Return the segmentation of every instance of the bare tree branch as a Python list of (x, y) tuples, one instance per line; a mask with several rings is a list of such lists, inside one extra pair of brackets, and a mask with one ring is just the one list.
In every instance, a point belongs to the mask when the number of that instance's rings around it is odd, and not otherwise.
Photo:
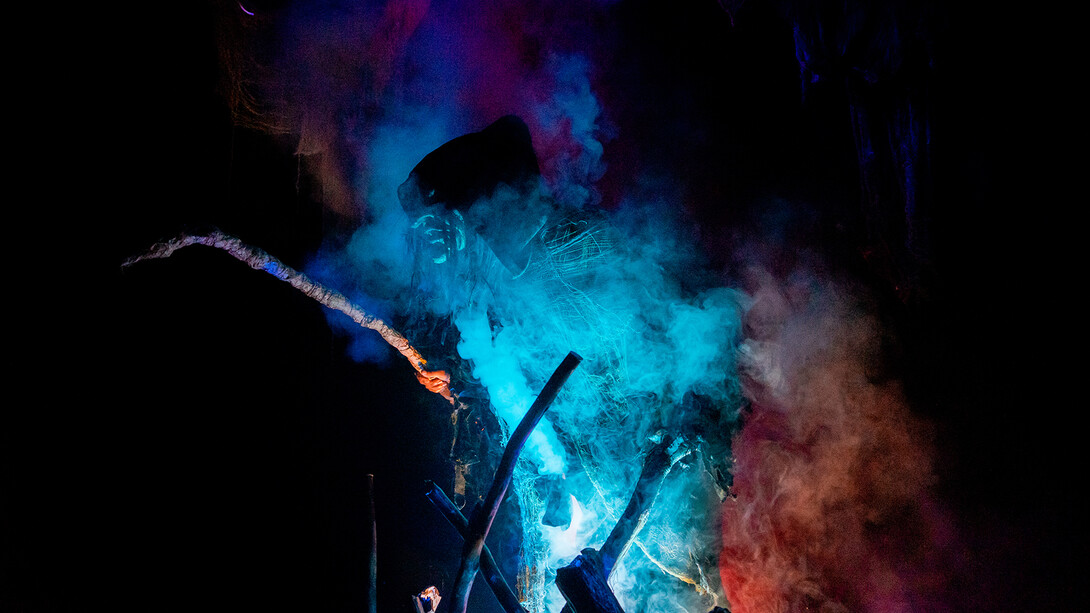
[(204, 235), (193, 235), (183, 234), (171, 240), (155, 244), (145, 253), (122, 262), (123, 269), (144, 260), (166, 258), (178, 250), (191, 245), (202, 245), (222, 250), (257, 270), (262, 270), (289, 284), (324, 306), (342, 312), (361, 326), (375, 331), (392, 347), (404, 356), (416, 371), (418, 381), (430, 391), (440, 395), (457, 407), (457, 401), (449, 387), (450, 379), (446, 371), (429, 371), (424, 368), (426, 361), (404, 336), (347, 299), (343, 294), (319, 284), (260, 249), (247, 245), (237, 238), (218, 231), (214, 231)]
[(557, 570), (556, 583), (567, 602), (561, 613), (613, 613), (621, 609), (609, 587), (607, 581), (615, 565), (626, 553), (647, 521), (665, 478), (675, 464), (692, 452), (692, 448), (683, 437), (674, 437), (665, 433), (659, 442), (648, 452), (641, 472), (625, 510), (600, 549), (586, 548), (568, 566)]
[(464, 613), (468, 604), (468, 597), (480, 565), (480, 559), (486, 537), (512, 478), (516, 462), (523, 446), (531, 433), (570, 375), (583, 359), (577, 353), (570, 352), (552, 375), (511, 436), (499, 463), (489, 492), (482, 507), (473, 516), (465, 541), (462, 560), (452, 596), (452, 610), (457, 613)]
[(368, 598), (366, 606), (366, 613), (376, 613), (377, 609), (377, 525), (375, 513), (374, 494), (374, 474), (366, 474), (366, 482), (370, 533), (370, 540), (368, 554)]
[(641, 472), (627, 506), (621, 517), (600, 549), (603, 570), (607, 579), (616, 564), (625, 554), (646, 523), (666, 476), (677, 462), (691, 453), (691, 448), (682, 437), (675, 438), (669, 435), (664, 435), (663, 440), (657, 444), (648, 452)]
[[(487, 545), (482, 548), (480, 568), (486, 581), (506, 613), (527, 613), (504, 578)], [(467, 536), (469, 529), (469, 522), (462, 514), (441, 488), (429, 480), (426, 485), (428, 489), (426, 496), (463, 538)]]

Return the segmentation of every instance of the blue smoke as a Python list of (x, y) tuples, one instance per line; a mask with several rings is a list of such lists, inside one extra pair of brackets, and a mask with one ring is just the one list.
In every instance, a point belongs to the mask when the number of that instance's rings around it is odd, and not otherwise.
[(558, 151), (547, 160), (549, 166), (546, 170), (553, 197), (563, 205), (579, 207), (598, 204), (600, 198), (594, 188), (594, 182), (600, 179), (606, 168), (602, 160), (604, 150), (603, 141), (611, 136), (609, 132), (602, 129), (598, 122), (600, 111), (598, 100), (593, 92), (588, 75), (591, 68), (586, 58), (578, 54), (552, 55), (547, 64), (547, 76), (551, 80), (548, 99), (532, 106), (534, 124), (541, 126), (544, 137), (569, 145)]
[[(639, 216), (660, 221), (651, 225), (629, 217), (633, 208), (624, 208), (620, 218), (574, 213), (557, 224), (575, 230), (552, 241), (522, 275), (513, 279), (477, 239), (462, 259), (437, 265), (452, 267), (434, 276), (462, 285), (467, 278), (481, 281), (451, 312), (461, 336), (458, 353), (473, 365), (473, 374), (488, 391), (497, 416), (513, 428), (566, 350), (576, 351), (585, 358), (527, 448), (515, 483), (524, 521), (524, 566), (541, 569), (543, 586), (551, 585), (552, 573), (573, 557), (572, 538), (580, 537), (579, 548), (602, 545), (627, 502), (642, 464), (642, 456), (660, 430), (687, 437), (695, 445), (705, 444), (697, 461), (669, 477), (652, 525), (626, 560), (623, 571), (631, 574), (650, 569), (675, 576), (675, 580), (649, 584), (627, 597), (639, 602), (660, 591), (666, 601), (696, 609), (714, 604), (715, 579), (713, 508), (723, 484), (715, 481), (713, 469), (729, 470), (722, 452), (742, 399), (734, 359), (747, 297), (727, 288), (691, 287), (680, 281), (679, 269), (697, 264), (682, 254), (693, 252), (660, 214)], [(561, 531), (544, 525), (544, 499), (572, 499), (580, 517)], [(554, 590), (537, 596), (536, 607), (555, 610), (563, 604)], [(501, 200), (476, 202), (477, 215), (506, 203)], [(563, 473), (561, 481), (538, 476)], [(705, 410), (695, 409), (693, 398), (700, 398)]]
[[(358, 144), (357, 170), (352, 182), (362, 206), (362, 224), (348, 239), (326, 246), (306, 271), (405, 328), (415, 346), (439, 345), (416, 320), (448, 320), (457, 338), (456, 356), (424, 356), (429, 359), (462, 360), (487, 395), (491, 411), (507, 431), (514, 428), (563, 356), (573, 350), (585, 358), (525, 447), (513, 481), (522, 523), (521, 591), (531, 612), (556, 611), (564, 604), (552, 583), (556, 571), (584, 547), (600, 547), (627, 504), (647, 450), (662, 432), (685, 437), (697, 451), (669, 474), (648, 525), (616, 570), (613, 582), (621, 601), (634, 609), (704, 611), (723, 602), (716, 572), (716, 513), (729, 473), (729, 442), (742, 400), (734, 359), (748, 297), (717, 285), (702, 267), (670, 182), (646, 179), (614, 213), (599, 210), (595, 182), (602, 176), (604, 144), (612, 136), (602, 126), (602, 109), (592, 87), (590, 60), (576, 53), (554, 54), (523, 81), (504, 108), (521, 114), (531, 126), (544, 177), (538, 189), (523, 193), (503, 187), (472, 205), (466, 215), (464, 245), (450, 246), (446, 258), (423, 257), (419, 219), (411, 219), (399, 204), (397, 188), (425, 155), (450, 139), (481, 128), (497, 117), (481, 117), (464, 107), (472, 58), (458, 56), (465, 34), (424, 20), (406, 52), (406, 70), (416, 69), (388, 91), (380, 114), (355, 139)], [(527, 269), (513, 275), (482, 237), (501, 235), (514, 223), (537, 228)], [(348, 327), (362, 336), (353, 344), (353, 357), (372, 360), (381, 356), (369, 332)], [(472, 475), (484, 490), (492, 475)]]

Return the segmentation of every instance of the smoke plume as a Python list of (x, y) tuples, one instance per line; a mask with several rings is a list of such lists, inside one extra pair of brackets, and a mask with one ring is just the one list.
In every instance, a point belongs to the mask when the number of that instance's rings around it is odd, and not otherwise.
[[(230, 101), (241, 123), (296, 137), (301, 166), (320, 185), (322, 201), (353, 230), (333, 232), (306, 272), (402, 327), (421, 351), (445, 351), (438, 364), (463, 363), (464, 386), (482, 389), (501, 432), (514, 427), (563, 355), (576, 350), (585, 360), (529, 441), (514, 479), (522, 532), (520, 574), (532, 613), (563, 606), (550, 580), (582, 547), (600, 547), (627, 503), (647, 450), (662, 432), (686, 438), (695, 453), (670, 472), (646, 527), (610, 580), (629, 611), (703, 611), (728, 604), (736, 613), (791, 610), (864, 611), (930, 610), (939, 532), (928, 493), (933, 473), (925, 426), (913, 417), (895, 380), (883, 377), (880, 324), (851, 287), (802, 271), (788, 280), (760, 274), (752, 287), (730, 288), (703, 258), (687, 212), (693, 192), (685, 173), (649, 151), (627, 152), (622, 158), (654, 157), (658, 164), (637, 165), (612, 178), (607, 203), (598, 184), (609, 170), (607, 150), (613, 140), (645, 128), (626, 124), (603, 103), (601, 81), (624, 78), (610, 29), (614, 3), (389, 1), (384, 3), (293, 2), (289, 7), (246, 5), (254, 15), (235, 12), (236, 36), (222, 45)], [(525, 122), (539, 166), (540, 182), (526, 186), (498, 185), (434, 228), (438, 215), (407, 213), (398, 190), (429, 151), (511, 114)], [(513, 270), (495, 240), (527, 226), (541, 242), (524, 269)], [(654, 119), (696, 133), (685, 113), (659, 108)], [(383, 360), (382, 348), (360, 336), (353, 352), (358, 359)], [(491, 475), (470, 473), (470, 489), (486, 487)], [(637, 100), (624, 101), (630, 116), (648, 117)], [(613, 82), (614, 100), (626, 89)]]
[(898, 380), (888, 377), (881, 324), (861, 287), (800, 269), (785, 279), (758, 272), (753, 306), (747, 317), (749, 335), (741, 349), (750, 407), (745, 426), (734, 439), (734, 498), (724, 505), (720, 567), (726, 594), (735, 612), (948, 610), (943, 586), (948, 579), (951, 539), (946, 520), (932, 494), (934, 467), (927, 426), (908, 407)]

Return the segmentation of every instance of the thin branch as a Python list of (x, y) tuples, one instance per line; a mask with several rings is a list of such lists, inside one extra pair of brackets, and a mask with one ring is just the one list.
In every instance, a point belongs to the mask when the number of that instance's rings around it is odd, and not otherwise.
[(367, 474), (366, 480), (369, 514), (370, 534), (370, 542), (368, 560), (368, 590), (367, 613), (376, 613), (377, 609), (377, 527), (374, 500), (374, 479), (373, 474)]
[(667, 475), (675, 464), (691, 452), (691, 448), (682, 437), (674, 438), (668, 435), (650, 450), (645, 458), (643, 467), (627, 506), (621, 517), (600, 549), (603, 569), (606, 577), (610, 575), (615, 564), (625, 555), (633, 541), (645, 525)]
[(144, 254), (128, 259), (122, 263), (123, 269), (144, 260), (167, 258), (178, 250), (191, 245), (202, 245), (222, 250), (257, 270), (262, 270), (289, 284), (324, 306), (343, 313), (361, 326), (375, 331), (392, 347), (404, 356), (416, 371), (418, 381), (427, 389), (442, 396), (456, 406), (456, 400), (449, 387), (450, 379), (445, 371), (429, 371), (424, 368), (426, 361), (404, 336), (378, 318), (371, 315), (358, 306), (352, 303), (342, 294), (316, 282), (260, 249), (247, 245), (237, 238), (214, 230), (206, 235), (181, 235), (168, 241), (155, 244)]
[(527, 439), (570, 375), (583, 359), (577, 353), (570, 352), (552, 375), (511, 436), (502, 456), (484, 505), (474, 514), (466, 537), (461, 564), (452, 595), (454, 613), (464, 613), (468, 604), (469, 594), (480, 565), (480, 559), (486, 537), (512, 478), (517, 459)]
[(587, 548), (568, 566), (557, 571), (556, 584), (568, 602), (562, 609), (562, 613), (602, 613), (619, 611), (620, 607), (608, 586), (607, 581), (615, 565), (626, 553), (646, 523), (666, 477), (676, 463), (691, 453), (692, 448), (683, 437), (674, 438), (664, 434), (662, 439), (650, 450), (645, 458), (642, 470), (625, 510), (600, 549)]
[[(504, 578), (487, 545), (482, 548), (480, 567), (484, 578), (496, 597), (499, 603), (506, 613), (526, 613), (526, 609), (522, 607), (518, 599)], [(469, 531), (469, 522), (444, 492), (432, 482), (428, 480), (426, 496), (462, 537), (466, 538)]]

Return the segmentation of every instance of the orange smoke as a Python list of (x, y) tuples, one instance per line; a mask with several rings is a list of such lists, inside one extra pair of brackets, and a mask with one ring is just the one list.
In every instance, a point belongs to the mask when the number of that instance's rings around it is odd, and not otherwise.
[(885, 611), (934, 610), (940, 600), (943, 532), (929, 495), (934, 473), (924, 424), (911, 413), (897, 380), (876, 380), (881, 364), (879, 324), (849, 289), (815, 285), (784, 290), (768, 286), (757, 292), (752, 314), (756, 337), (744, 344), (752, 411), (734, 442), (735, 465), (734, 498), (724, 505), (720, 567), (724, 589), (734, 613), (781, 613), (791, 611)]

